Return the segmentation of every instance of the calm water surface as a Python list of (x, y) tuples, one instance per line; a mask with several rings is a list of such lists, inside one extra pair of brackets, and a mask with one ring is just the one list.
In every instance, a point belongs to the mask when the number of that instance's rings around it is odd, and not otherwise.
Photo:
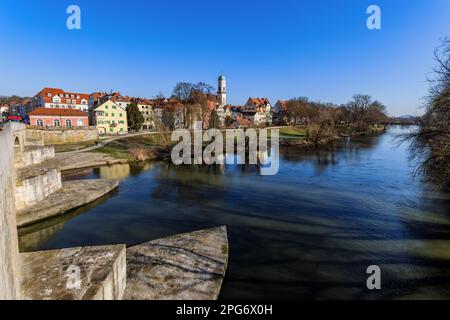
[[(65, 174), (65, 179), (115, 178), (121, 180), (120, 190), (59, 220), (53, 220), (22, 232), (20, 243), (22, 251), (49, 249), (79, 246), (124, 243), (131, 245), (174, 234), (223, 225), (228, 225), (230, 248), (230, 262), (222, 292), (222, 299), (242, 298), (309, 299), (450, 298), (450, 199), (448, 195), (433, 192), (431, 187), (412, 177), (406, 146), (397, 146), (392, 139), (404, 129), (394, 127), (381, 136), (357, 138), (344, 142), (332, 151), (309, 151), (291, 147), (281, 150), (280, 173), (275, 176), (260, 176), (257, 168), (246, 166), (227, 166), (223, 168), (193, 167), (176, 167), (160, 162), (92, 169)], [(382, 272), (382, 290), (376, 293), (366, 290), (366, 268), (370, 265), (380, 265)]]

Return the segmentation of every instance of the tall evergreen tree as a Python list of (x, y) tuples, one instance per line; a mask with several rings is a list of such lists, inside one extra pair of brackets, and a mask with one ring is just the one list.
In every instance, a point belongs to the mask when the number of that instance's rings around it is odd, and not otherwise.
[(127, 117), (128, 125), (132, 130), (136, 131), (140, 130), (144, 122), (144, 118), (139, 109), (136, 103), (133, 103), (128, 106), (127, 111)]

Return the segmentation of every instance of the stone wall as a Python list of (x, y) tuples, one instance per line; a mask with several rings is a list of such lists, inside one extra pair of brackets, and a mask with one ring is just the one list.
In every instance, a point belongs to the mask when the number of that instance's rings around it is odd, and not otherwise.
[(55, 152), (53, 146), (31, 146), (29, 147), (25, 147), (21, 150), (16, 150), (14, 157), (15, 159), (15, 167), (18, 168), (32, 165), (41, 163), (48, 159), (55, 158)]
[(98, 131), (95, 127), (83, 128), (47, 128), (28, 126), (26, 132), (26, 140), (43, 140), (45, 145), (51, 145), (80, 142), (97, 140), (99, 137)]
[(14, 151), (11, 125), (7, 124), (0, 133), (0, 300), (9, 299), (16, 299), (20, 298), (20, 291), (19, 286), (20, 284), (18, 242), (16, 222), (14, 182)]
[(21, 181), (16, 181), (15, 194), (15, 201), (17, 210), (21, 210), (31, 206), (41, 201), (50, 195), (58, 190), (62, 187), (61, 176), (61, 172), (55, 169), (51, 169), (46, 172), (33, 177), (28, 178)]

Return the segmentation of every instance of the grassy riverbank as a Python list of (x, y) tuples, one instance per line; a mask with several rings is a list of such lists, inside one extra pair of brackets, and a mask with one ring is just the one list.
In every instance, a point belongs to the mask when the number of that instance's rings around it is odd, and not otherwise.
[[(167, 133), (150, 133), (148, 134), (123, 138), (111, 142), (106, 145), (92, 151), (109, 155), (114, 158), (130, 161), (137, 161), (161, 159), (167, 159), (170, 153), (171, 147), (175, 143), (170, 141), (171, 135)], [(374, 126), (362, 131), (350, 126), (343, 126), (329, 134), (324, 132), (317, 136), (318, 127), (310, 126), (307, 130), (306, 126), (301, 127), (280, 127), (280, 143), (287, 146), (291, 145), (306, 146), (326, 144), (346, 136), (364, 135), (380, 133), (385, 130), (384, 126)], [(268, 135), (270, 138), (270, 129)]]
[(324, 130), (320, 127), (316, 125), (312, 125), (308, 127), (304, 126), (296, 127), (288, 127), (280, 129), (280, 144), (285, 146), (294, 145), (299, 145), (310, 146), (327, 144), (345, 137), (377, 134), (385, 131), (385, 126), (380, 125), (374, 126), (369, 126), (364, 129), (359, 128), (353, 125), (341, 125), (337, 126), (332, 129)]
[(170, 145), (170, 135), (168, 134), (150, 133), (152, 134), (129, 137), (125, 137), (119, 140), (111, 142), (105, 146), (99, 148), (93, 151), (106, 154), (118, 159), (122, 159), (130, 161), (140, 161), (145, 160), (160, 159), (164, 158), (167, 153), (167, 146)]

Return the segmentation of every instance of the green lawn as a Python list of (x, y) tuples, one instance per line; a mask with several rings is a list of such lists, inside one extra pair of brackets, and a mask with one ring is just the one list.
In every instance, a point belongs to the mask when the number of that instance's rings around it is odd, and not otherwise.
[(280, 131), (280, 136), (283, 137), (283, 136), (291, 138), (302, 138), (306, 136), (306, 131), (304, 128), (292, 127), (288, 127), (284, 128), (281, 128)]
[(130, 137), (126, 137), (112, 142), (103, 147), (93, 150), (96, 152), (104, 153), (118, 159), (123, 159), (130, 160), (129, 150), (134, 149), (140, 149), (152, 147), (157, 147), (166, 145), (170, 140), (170, 134), (148, 134)]

